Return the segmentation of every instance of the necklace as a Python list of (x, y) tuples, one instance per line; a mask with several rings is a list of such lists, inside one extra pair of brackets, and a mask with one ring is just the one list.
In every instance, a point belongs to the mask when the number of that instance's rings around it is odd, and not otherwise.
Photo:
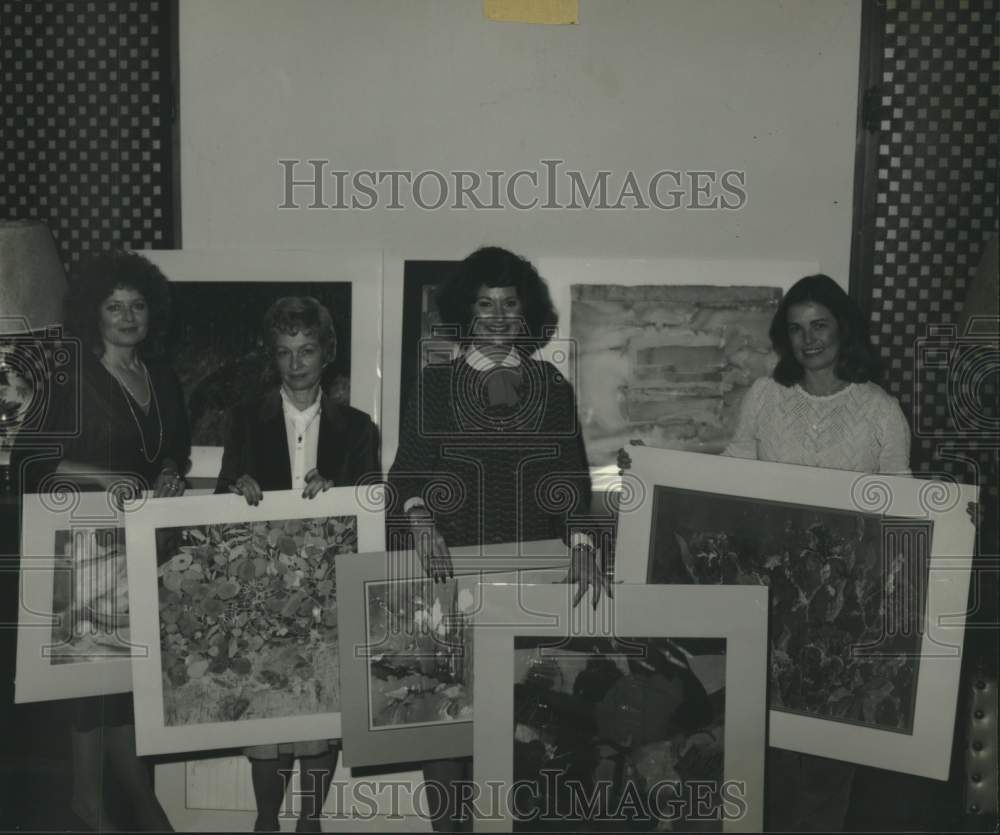
[(106, 363), (103, 363), (119, 385), (133, 420), (138, 430), (141, 441), (141, 452), (146, 461), (151, 464), (158, 459), (162, 449), (164, 436), (162, 419), (159, 408), (155, 389), (152, 385), (149, 373), (145, 363), (142, 364), (149, 396), (145, 405), (152, 403), (152, 410), (155, 414), (158, 428), (158, 439), (156, 449), (152, 456), (148, 455), (146, 437), (142, 422), (137, 414), (132, 402), (140, 403), (130, 389), (120, 378), (117, 372)]
[(149, 407), (152, 390), (148, 369), (140, 360), (139, 362), (145, 375), (145, 379), (147, 387), (147, 394), (144, 401), (139, 399), (128, 384), (120, 375), (119, 371), (116, 369), (102, 357), (102, 363), (131, 396), (134, 401), (145, 411)]
[(304, 436), (319, 415), (319, 410), (317, 409), (303, 425), (299, 426), (301, 421), (293, 417), (293, 423), (296, 427), (297, 433), (297, 441), (300, 445), (303, 441)]

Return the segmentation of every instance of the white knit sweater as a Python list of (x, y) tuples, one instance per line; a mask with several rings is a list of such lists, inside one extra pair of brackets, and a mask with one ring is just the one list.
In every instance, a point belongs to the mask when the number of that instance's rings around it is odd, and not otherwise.
[(724, 454), (729, 456), (862, 472), (909, 475), (910, 429), (896, 400), (874, 383), (853, 383), (835, 394), (824, 396), (810, 395), (798, 385), (786, 387), (769, 377), (759, 379), (751, 386), (742, 403), (737, 429)]

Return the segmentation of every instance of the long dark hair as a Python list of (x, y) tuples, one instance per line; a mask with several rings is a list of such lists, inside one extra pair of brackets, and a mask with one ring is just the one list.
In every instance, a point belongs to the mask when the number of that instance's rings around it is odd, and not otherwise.
[(513, 287), (517, 290), (530, 340), (521, 348), (534, 350), (548, 343), (558, 322), (558, 317), (546, 284), (532, 264), (526, 259), (500, 247), (491, 246), (478, 249), (464, 259), (453, 274), (441, 284), (434, 297), (443, 323), (458, 328), (460, 337), (467, 337), (473, 318), (473, 307), (480, 287)]
[(790, 386), (802, 380), (805, 371), (794, 356), (788, 331), (788, 312), (791, 306), (812, 303), (824, 306), (834, 315), (838, 325), (840, 345), (835, 371), (837, 377), (846, 382), (879, 382), (881, 375), (881, 364), (870, 338), (868, 324), (860, 307), (832, 278), (823, 273), (803, 277), (791, 287), (782, 300), (770, 324), (769, 336), (779, 359), (772, 376), (781, 385)]

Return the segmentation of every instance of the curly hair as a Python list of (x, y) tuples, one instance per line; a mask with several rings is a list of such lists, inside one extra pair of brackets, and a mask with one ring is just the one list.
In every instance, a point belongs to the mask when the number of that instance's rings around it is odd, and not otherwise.
[(836, 377), (846, 382), (879, 382), (881, 375), (881, 365), (871, 341), (867, 322), (859, 305), (830, 277), (823, 273), (803, 277), (791, 287), (782, 300), (771, 322), (769, 334), (773, 347), (779, 358), (772, 375), (776, 382), (788, 387), (802, 380), (805, 372), (794, 356), (788, 329), (788, 311), (792, 306), (812, 303), (824, 306), (832, 313), (838, 324), (840, 347), (835, 369)]
[(551, 338), (559, 319), (547, 286), (533, 265), (526, 259), (500, 247), (488, 246), (476, 250), (459, 263), (455, 271), (439, 287), (435, 294), (435, 300), (443, 323), (458, 328), (459, 336), (467, 338), (474, 315), (473, 309), (480, 287), (515, 287), (520, 300), (530, 340), (521, 349), (534, 349), (543, 347)]
[(298, 333), (314, 335), (320, 344), (325, 362), (331, 363), (335, 360), (337, 352), (337, 337), (331, 314), (326, 307), (313, 297), (279, 297), (265, 312), (263, 327), (264, 335), (264, 346), (269, 357), (274, 358), (277, 339), (280, 334), (291, 335)]
[(289, 335), (301, 333), (313, 336), (319, 341), (326, 367), (323, 376), (324, 384), (328, 382), (337, 353), (337, 336), (332, 317), (328, 309), (314, 297), (290, 297), (280, 297), (271, 304), (264, 316), (263, 327), (263, 346), (269, 361), (263, 371), (262, 381), (265, 386), (279, 383), (279, 376), (275, 362), (278, 336), (282, 334)]
[(81, 262), (73, 274), (64, 305), (64, 318), (67, 329), (97, 355), (103, 354), (103, 342), (100, 331), (100, 307), (118, 289), (131, 289), (141, 294), (149, 309), (149, 321), (147, 337), (138, 348), (143, 356), (152, 356), (161, 353), (168, 326), (170, 311), (170, 293), (168, 280), (158, 267), (140, 254), (132, 251), (116, 251), (98, 255)]

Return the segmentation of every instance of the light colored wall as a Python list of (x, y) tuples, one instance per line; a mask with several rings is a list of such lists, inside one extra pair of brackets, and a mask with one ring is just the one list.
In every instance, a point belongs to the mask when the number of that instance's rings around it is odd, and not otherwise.
[[(376, 247), (402, 257), (457, 256), (484, 242), (501, 243), (534, 258), (548, 255), (812, 259), (847, 286), (861, 0), (581, 0), (579, 26), (547, 27), (487, 22), (476, 0), (180, 0), (182, 220), (184, 246)], [(745, 169), (748, 201), (743, 210), (605, 211), (493, 211), (283, 210), (280, 158), (328, 158), (335, 169), (539, 170), (542, 158), (559, 158), (588, 175), (610, 168), (614, 194), (630, 168), (646, 180), (660, 169)]]

